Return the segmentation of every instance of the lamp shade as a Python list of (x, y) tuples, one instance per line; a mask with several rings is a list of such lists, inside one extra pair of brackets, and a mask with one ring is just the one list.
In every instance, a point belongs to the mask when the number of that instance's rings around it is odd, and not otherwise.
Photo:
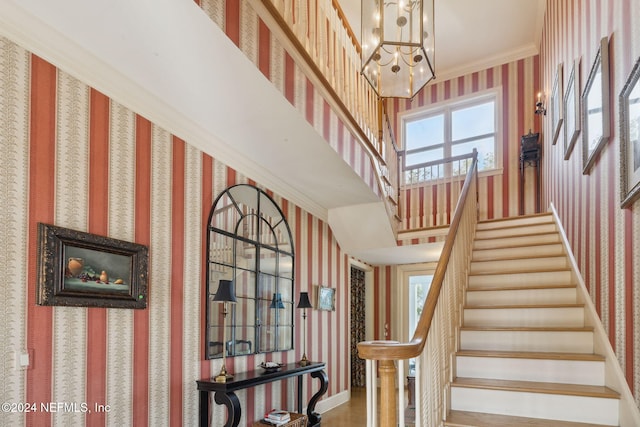
[(312, 306), (310, 302), (308, 292), (300, 292), (299, 301), (297, 305), (297, 308), (312, 308)]
[(230, 302), (234, 303), (236, 302), (234, 282), (230, 280), (220, 280), (218, 290), (215, 294), (213, 301), (222, 302)]
[(273, 296), (270, 306), (270, 308), (277, 309), (284, 309), (285, 307), (283, 303), (281, 294), (279, 293), (274, 293)]

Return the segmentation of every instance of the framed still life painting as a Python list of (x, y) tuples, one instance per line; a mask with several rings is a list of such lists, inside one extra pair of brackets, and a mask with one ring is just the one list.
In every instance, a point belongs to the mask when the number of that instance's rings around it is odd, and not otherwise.
[(37, 270), (38, 276), (36, 302), (40, 305), (110, 307), (111, 308), (146, 308), (147, 304), (148, 248), (143, 245), (47, 224), (39, 223), (38, 228), (38, 249)]

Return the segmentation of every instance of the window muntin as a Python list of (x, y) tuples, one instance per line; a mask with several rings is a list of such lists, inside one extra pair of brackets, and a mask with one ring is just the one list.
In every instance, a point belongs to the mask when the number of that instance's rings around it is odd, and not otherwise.
[[(406, 182), (423, 181), (442, 177), (447, 169), (443, 168), (423, 171), (416, 170), (424, 163), (469, 153), (475, 148), (478, 150), (478, 171), (488, 171), (498, 168), (499, 112), (499, 97), (496, 91), (462, 100), (449, 101), (407, 116), (403, 118), (403, 142), (405, 149), (404, 161)], [(464, 173), (466, 168), (452, 168), (453, 174)]]
[[(206, 283), (208, 296), (206, 317), (207, 337), (205, 345), (205, 355), (207, 359), (220, 358), (224, 353), (228, 357), (249, 354), (289, 350), (293, 348), (294, 270), (295, 261), (292, 235), (284, 214), (275, 202), (262, 189), (246, 184), (239, 184), (226, 189), (215, 200), (210, 211), (207, 230), (207, 268)], [(213, 301), (220, 279), (233, 280), (235, 287), (236, 304), (231, 304), (225, 321), (222, 312), (222, 305)], [(280, 296), (281, 306), (272, 305), (276, 295)]]

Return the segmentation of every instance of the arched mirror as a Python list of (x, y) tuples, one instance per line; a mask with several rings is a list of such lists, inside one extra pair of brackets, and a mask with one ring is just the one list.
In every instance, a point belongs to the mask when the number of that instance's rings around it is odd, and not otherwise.
[[(293, 348), (294, 270), (294, 249), (290, 229), (282, 211), (269, 195), (260, 189), (251, 185), (241, 184), (227, 188), (214, 201), (208, 218), (207, 235), (207, 270), (206, 275), (207, 307), (205, 355), (207, 359), (222, 357), (225, 351), (227, 357), (247, 354), (289, 350)], [(221, 280), (232, 280), (236, 302), (228, 305), (226, 319), (223, 315), (223, 305), (214, 300)]]

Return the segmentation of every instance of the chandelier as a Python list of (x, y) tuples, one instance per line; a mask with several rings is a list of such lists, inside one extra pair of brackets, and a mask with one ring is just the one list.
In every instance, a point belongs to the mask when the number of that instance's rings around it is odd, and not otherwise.
[(434, 78), (434, 0), (398, 0), (394, 1), (378, 0), (362, 0), (362, 68), (361, 72), (372, 86), (378, 97), (411, 98), (425, 85)]

